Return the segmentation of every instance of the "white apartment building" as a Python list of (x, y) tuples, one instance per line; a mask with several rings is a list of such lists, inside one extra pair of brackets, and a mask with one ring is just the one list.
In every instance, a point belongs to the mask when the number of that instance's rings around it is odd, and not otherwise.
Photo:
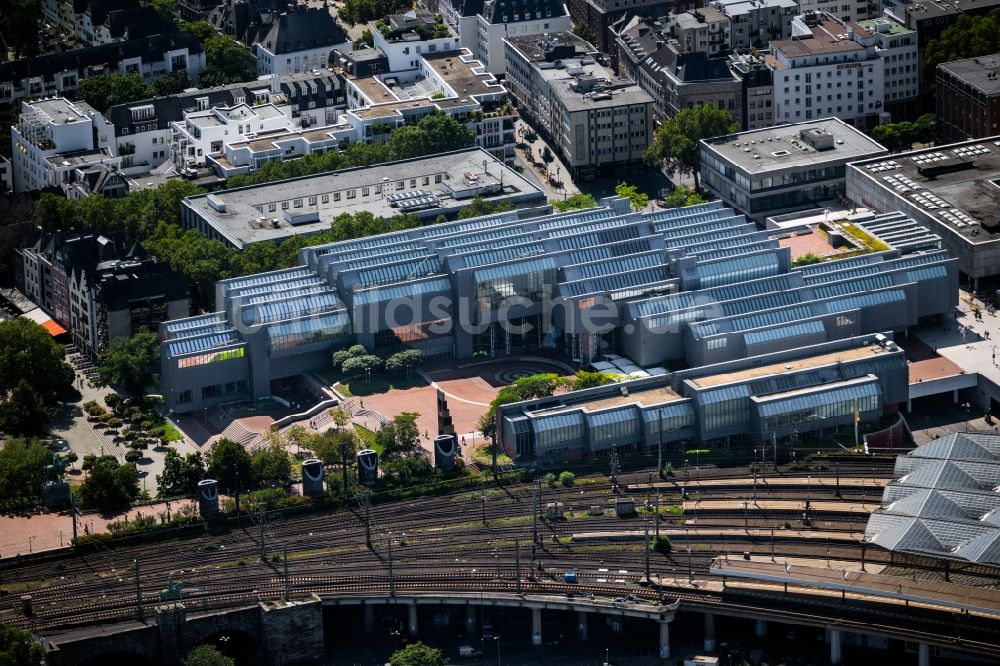
[(884, 104), (888, 107), (904, 102), (914, 100), (920, 96), (920, 77), (919, 56), (917, 42), (917, 32), (888, 17), (883, 17), (858, 22), (862, 27), (874, 35), (877, 43), (877, 52), (884, 62), (885, 90)]
[(436, 24), (433, 20), (433, 16), (426, 13), (412, 11), (402, 15), (389, 16), (385, 32), (377, 26), (383, 22), (370, 22), (368, 26), (372, 34), (374, 47), (386, 56), (388, 63), (388, 72), (399, 72), (418, 69), (420, 55), (432, 55), (461, 49), (460, 39), (447, 29), (446, 24)]
[(846, 23), (828, 14), (807, 14), (794, 18), (791, 39), (771, 41), (765, 62), (773, 71), (774, 123), (794, 123), (834, 116), (861, 128), (877, 124), (882, 113), (885, 90), (884, 63), (878, 52), (876, 36), (856, 23)]
[(29, 103), (22, 103), (18, 125), (11, 128), (13, 187), (16, 193), (59, 186), (65, 193), (72, 186), (77, 170), (102, 163), (117, 168), (120, 164), (120, 158), (114, 156), (108, 146), (108, 137), (97, 130), (93, 118), (100, 114), (83, 103), (72, 104), (64, 98), (51, 98)]
[(12, 169), (12, 161), (0, 154), (0, 194), (12, 191), (13, 186)]
[(171, 137), (170, 154), (176, 169), (206, 165), (210, 154), (222, 154), (225, 144), (247, 141), (264, 134), (286, 132), (295, 128), (288, 107), (279, 107), (269, 103), (251, 106), (245, 102), (229, 107), (211, 108), (186, 112), (182, 121), (171, 123)]
[(713, 0), (709, 5), (727, 16), (730, 22), (729, 33), (730, 41), (729, 50), (748, 50), (758, 45), (762, 49), (767, 47), (771, 40), (788, 38), (791, 34), (791, 23), (794, 16), (800, 13), (799, 4), (794, 0)]
[(273, 20), (267, 32), (255, 45), (259, 74), (288, 75), (323, 69), (328, 66), (330, 54), (336, 46), (346, 41), (346, 36), (325, 7), (309, 7), (305, 5), (291, 4)]
[(878, 9), (878, 2), (869, 4), (869, 0), (798, 0), (799, 13), (803, 14), (811, 12), (822, 13), (827, 13), (845, 22), (858, 21), (876, 17)]

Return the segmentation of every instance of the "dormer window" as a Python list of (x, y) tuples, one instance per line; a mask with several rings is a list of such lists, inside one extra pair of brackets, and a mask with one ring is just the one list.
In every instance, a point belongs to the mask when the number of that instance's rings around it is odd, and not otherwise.
[(209, 97), (200, 97), (196, 99), (197, 106), (197, 110), (203, 111), (209, 108)]
[(154, 107), (151, 105), (142, 105), (144, 106), (133, 107), (131, 108), (132, 120), (137, 121), (154, 117)]

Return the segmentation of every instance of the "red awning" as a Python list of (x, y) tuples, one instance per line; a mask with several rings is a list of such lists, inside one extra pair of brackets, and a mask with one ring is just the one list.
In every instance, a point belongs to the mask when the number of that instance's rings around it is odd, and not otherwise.
[(44, 328), (49, 332), (51, 336), (55, 337), (68, 332), (63, 327), (53, 320), (50, 319), (40, 325)]

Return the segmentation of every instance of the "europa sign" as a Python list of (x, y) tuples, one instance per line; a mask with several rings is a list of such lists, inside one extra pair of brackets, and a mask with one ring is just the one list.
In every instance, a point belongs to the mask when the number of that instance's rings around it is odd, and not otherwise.
[(865, 65), (862, 63), (844, 63), (838, 65), (837, 68), (838, 70), (845, 69), (861, 68)]

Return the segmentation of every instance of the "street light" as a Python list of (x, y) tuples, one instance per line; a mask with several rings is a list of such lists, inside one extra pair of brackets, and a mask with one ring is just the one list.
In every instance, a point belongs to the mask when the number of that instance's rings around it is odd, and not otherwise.
[(501, 666), (500, 640), (500, 636), (498, 635), (493, 637), (496, 643), (497, 655), (497, 666)]
[(231, 637), (227, 635), (223, 635), (218, 639), (221, 644), (222, 642), (224, 657), (228, 657), (228, 643)]

